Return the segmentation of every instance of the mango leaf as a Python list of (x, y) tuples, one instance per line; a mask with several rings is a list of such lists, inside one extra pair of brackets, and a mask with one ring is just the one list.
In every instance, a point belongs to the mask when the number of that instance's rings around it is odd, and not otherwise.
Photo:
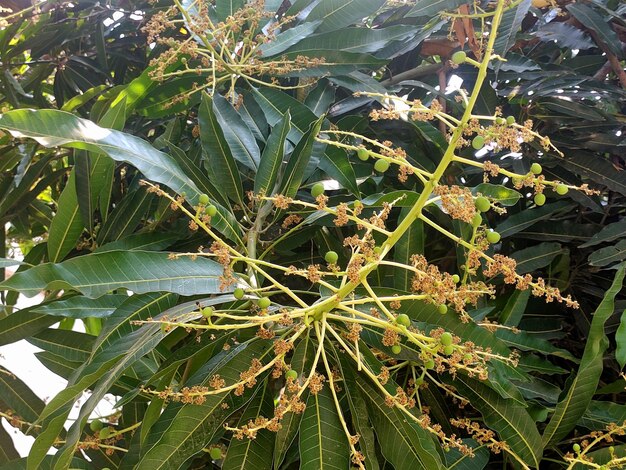
[(625, 309), (620, 318), (620, 324), (615, 334), (616, 348), (615, 355), (619, 365), (623, 369), (626, 364), (626, 311)]
[(611, 24), (606, 22), (601, 15), (590, 6), (585, 4), (573, 4), (565, 6), (567, 10), (588, 29), (595, 32), (602, 42), (610, 49), (613, 54), (619, 58), (623, 58), (622, 51), (621, 42), (614, 30), (612, 29)]
[(358, 198), (360, 198), (360, 194), (357, 183), (355, 173), (349, 158), (345, 150), (332, 146), (328, 146), (325, 153), (320, 155), (319, 166), (326, 174), (340, 183), (342, 187), (347, 189)]
[(519, 192), (502, 185), (497, 185), (489, 183), (482, 183), (472, 189), (472, 193), (476, 195), (479, 193), (486, 197), (494, 200), (504, 206), (512, 206), (516, 204), (522, 196)]
[(137, 227), (150, 209), (155, 194), (143, 187), (139, 187), (125, 196), (117, 205), (105, 222), (101, 226), (96, 239), (99, 244), (109, 241), (116, 241), (132, 233)]
[(60, 317), (53, 316), (42, 313), (35, 313), (33, 308), (26, 308), (13, 313), (5, 318), (0, 319), (0, 346), (16, 342), (39, 332), (51, 326), (59, 321)]
[(291, 127), (291, 116), (288, 110), (281, 120), (273, 128), (272, 132), (268, 138), (267, 142), (260, 159), (259, 168), (255, 178), (254, 193), (261, 194), (273, 195), (279, 172), (283, 162), (285, 147), (285, 143)]
[[(303, 414), (298, 414), (291, 412), (287, 412), (282, 421), (282, 426), (276, 434), (274, 449), (274, 468), (278, 469), (283, 462), (288, 451), (294, 441), (302, 419)], [(307, 336), (297, 343), (290, 365), (293, 370), (297, 371), (299, 376), (310, 369), (314, 356), (314, 342)], [(308, 400), (308, 388), (303, 394), (301, 398), (303, 401)]]
[(428, 470), (438, 468), (444, 468), (435, 449), (434, 442), (429, 434), (417, 424), (411, 422), (409, 418), (396, 408), (391, 408), (386, 405), (383, 394), (373, 387), (368, 380), (357, 380), (356, 383), (359, 391), (367, 402), (372, 426), (375, 430), (383, 455), (396, 469), (419, 469)]
[(60, 261), (74, 248), (84, 229), (83, 219), (81, 217), (76, 190), (76, 171), (72, 170), (67, 184), (63, 190), (57, 203), (57, 212), (52, 220), (49, 231), (48, 242), (48, 257), (51, 262), (56, 262)]
[(29, 422), (35, 422), (44, 408), (45, 404), (25, 383), (4, 367), (0, 366), (0, 401), (23, 419)]
[(223, 267), (210, 259), (200, 258), (195, 261), (188, 257), (171, 260), (168, 253), (141, 251), (112, 251), (100, 253), (95, 253), (71, 259), (57, 264), (47, 263), (36, 266), (24, 272), (19, 272), (0, 284), (0, 289), (16, 290), (29, 297), (35, 296), (41, 291), (47, 289), (73, 289), (90, 298), (96, 298), (118, 288), (125, 288), (137, 293), (161, 291), (178, 293), (182, 295), (190, 295), (221, 292), (219, 278), (223, 273)]
[(548, 265), (553, 261), (555, 257), (564, 252), (564, 250), (561, 244), (556, 242), (546, 242), (515, 252), (510, 255), (517, 263), (516, 273), (523, 274), (532, 272)]
[(534, 208), (526, 209), (509, 217), (503, 222), (498, 225), (496, 229), (500, 234), (502, 238), (505, 238), (513, 235), (527, 228), (540, 221), (549, 217), (556, 212), (568, 207), (570, 204), (565, 201), (554, 202), (543, 206)]
[(13, 259), (4, 258), (0, 258), (0, 268), (10, 267), (13, 266), (17, 266), (25, 264), (21, 261)]
[(27, 339), (28, 342), (41, 349), (60, 356), (67, 360), (80, 363), (86, 360), (90, 354), (94, 343), (95, 337), (88, 334), (70, 330), (52, 329), (47, 329), (32, 337)]
[(335, 88), (327, 79), (321, 79), (317, 84), (307, 95), (304, 104), (318, 117), (326, 113), (333, 102), (335, 98)]
[[(411, 256), (416, 253), (423, 253), (425, 241), (424, 224), (422, 220), (416, 219), (398, 241), (394, 247), (393, 260), (396, 262), (409, 265)], [(394, 288), (402, 291), (410, 288), (411, 280), (413, 273), (408, 270), (402, 269), (395, 269), (393, 274), (394, 276)], [(400, 223), (407, 215), (411, 208), (406, 207), (401, 210), (398, 222)]]
[(463, 444), (473, 449), (475, 455), (471, 456), (461, 453), (457, 448), (451, 448), (449, 452), (446, 452), (446, 458), (447, 468), (451, 470), (483, 470), (489, 461), (490, 455), (489, 450), (472, 439), (467, 438), (462, 440)]
[(616, 245), (605, 247), (593, 252), (589, 257), (589, 263), (593, 266), (603, 267), (622, 260), (626, 259), (626, 240), (620, 240)]
[(255, 139), (250, 129), (230, 103), (222, 95), (216, 94), (212, 98), (213, 104), (213, 112), (219, 124), (232, 155), (235, 159), (251, 170), (256, 171), (260, 160), (260, 151)]
[(525, 409), (512, 401), (504, 399), (495, 392), (477, 380), (462, 376), (457, 376), (456, 380), (449, 382), (457, 388), (460, 394), (469, 399), (471, 405), (481, 413), (487, 425), (498, 432), (501, 440), (506, 442), (509, 448), (525, 462), (534, 468), (538, 468), (542, 455), (543, 446), (541, 441), (541, 437), (534, 421)]
[(580, 248), (584, 248), (596, 245), (605, 242), (609, 242), (622, 237), (626, 234), (626, 218), (619, 221), (603, 226), (601, 230), (596, 233), (589, 241), (581, 245), (580, 244)]
[(504, 57), (511, 47), (515, 44), (517, 35), (521, 26), (523, 20), (526, 16), (532, 3), (531, 0), (524, 0), (513, 8), (507, 8), (503, 14), (501, 20), (494, 45), (494, 53)]
[[(149, 468), (153, 469), (178, 468), (192, 456), (200, 451), (211, 442), (215, 434), (221, 431), (224, 422), (232, 412), (247, 402), (251, 397), (250, 392), (238, 397), (229, 391), (218, 394), (206, 396), (206, 401), (201, 404), (170, 403), (149, 432), (137, 468)], [(266, 341), (252, 340), (220, 353), (213, 358), (190, 379), (189, 385), (206, 386), (213, 375), (218, 374), (229, 384), (239, 381), (241, 371), (248, 368), (252, 359), (262, 357), (269, 349)], [(221, 407), (224, 402), (228, 407)]]
[(199, 193), (196, 187), (184, 174), (170, 156), (153, 148), (149, 143), (137, 137), (115, 130), (99, 127), (91, 121), (77, 117), (69, 113), (50, 109), (34, 110), (20, 109), (0, 114), (0, 128), (7, 130), (15, 137), (23, 137), (32, 138), (45, 147), (71, 147), (105, 153), (114, 160), (127, 162), (136, 167), (150, 180), (167, 185), (178, 193), (185, 193), (192, 203), (196, 203)]
[(0, 426), (0, 465), (4, 466), (3, 464), (19, 459), (20, 455), (15, 448), (13, 441), (10, 435), (4, 428), (5, 427)]
[(338, 30), (353, 24), (374, 13), (384, 4), (384, 0), (322, 0), (313, 8), (307, 17), (307, 21), (312, 21), (323, 20), (317, 31), (324, 32)]
[(453, 10), (464, 4), (468, 4), (468, 0), (423, 0), (418, 3), (408, 12), (406, 16), (411, 17), (431, 17), (447, 11)]
[(160, 342), (163, 337), (157, 324), (138, 326), (131, 324), (135, 320), (144, 320), (150, 317), (157, 318), (159, 314), (166, 314), (176, 303), (178, 296), (171, 294), (151, 294), (132, 296), (114, 312), (97, 339), (89, 359), (80, 366), (68, 380), (68, 386), (51, 400), (40, 414), (38, 419), (43, 422), (42, 431), (34, 443), (28, 458), (28, 469), (38, 469), (41, 461), (61, 431), (75, 401), (87, 387), (92, 388), (92, 394), (82, 406), (78, 417), (68, 432), (65, 443), (54, 458), (62, 469), (74, 453), (87, 418), (103, 397), (126, 369), (144, 356)]
[(198, 119), (202, 144), (207, 160), (207, 166), (209, 178), (215, 187), (219, 187), (230, 199), (241, 206), (243, 206), (243, 189), (238, 167), (226, 140), (222, 128), (219, 123), (213, 109), (213, 101), (211, 97), (205, 93), (200, 106), (198, 115)]
[(308, 163), (312, 153), (313, 145), (321, 127), (324, 117), (324, 115), (310, 125), (309, 129), (303, 136), (293, 151), (285, 167), (284, 172), (280, 181), (280, 188), (278, 193), (288, 197), (294, 197), (299, 189)]
[(556, 22), (554, 21), (541, 26), (538, 30), (531, 34), (536, 37), (545, 42), (556, 42), (559, 47), (584, 50), (595, 47), (593, 42), (582, 30), (564, 22)]
[(614, 166), (606, 159), (601, 156), (573, 151), (575, 152), (568, 152), (568, 157), (561, 161), (563, 165), (579, 175), (586, 177), (597, 183), (621, 194), (626, 196), (626, 175), (621, 171), (616, 171)]
[[(243, 470), (251, 468), (258, 470), (271, 470), (273, 461), (272, 456), (272, 451), (276, 434), (266, 429), (264, 429), (257, 433), (254, 439), (245, 438), (241, 440), (234, 438), (232, 439), (222, 466), (222, 470)], [(273, 416), (274, 410), (274, 404), (272, 394), (272, 389), (265, 383), (258, 387), (256, 393), (244, 411), (239, 421), (238, 427), (245, 425), (254, 420), (260, 417), (269, 417)]]
[(279, 54), (303, 39), (309, 37), (317, 28), (321, 21), (320, 19), (316, 21), (308, 21), (300, 25), (295, 26), (279, 34), (272, 40), (259, 46), (258, 49), (263, 57), (270, 57)]
[(592, 430), (598, 430), (603, 429), (611, 423), (623, 423), (626, 419), (626, 405), (614, 403), (610, 401), (600, 401), (592, 400), (589, 404), (578, 424)]
[(349, 466), (350, 454), (346, 434), (342, 428), (338, 412), (328, 384), (318, 393), (309, 395), (304, 413), (299, 427), (300, 468), (304, 470), (327, 470), (332, 469), (343, 470)]
[(578, 371), (571, 384), (566, 394), (557, 405), (553, 415), (543, 433), (543, 442), (545, 446), (553, 445), (558, 442), (570, 432), (583, 415), (595, 392), (603, 369), (603, 355), (609, 343), (604, 331), (605, 324), (609, 317), (613, 314), (615, 297), (622, 287), (625, 273), (626, 265), (621, 265), (615, 276), (614, 280), (594, 314), (592, 320), (582, 359)]

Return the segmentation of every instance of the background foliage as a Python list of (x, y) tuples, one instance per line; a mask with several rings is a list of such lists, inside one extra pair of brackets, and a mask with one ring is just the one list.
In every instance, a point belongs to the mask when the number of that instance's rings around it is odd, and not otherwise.
[[(15, 15), (6, 14), (0, 36), (0, 129), (0, 202), (2, 270), (13, 265), (19, 273), (2, 285), (4, 310), (0, 313), (0, 345), (26, 339), (43, 350), (37, 357), (47, 368), (69, 380), (69, 387), (46, 405), (8, 370), (0, 370), (0, 412), (37, 439), (27, 463), (17, 455), (7, 434), (0, 428), (0, 468), (348, 468), (350, 451), (328, 383), (319, 394), (305, 395), (306, 411), (287, 414), (278, 433), (262, 430), (253, 441), (235, 439), (222, 425), (238, 426), (271, 413), (285, 379), (265, 375), (242, 395), (212, 395), (202, 404), (169, 403), (147, 391), (203, 384), (218, 372), (229, 384), (272, 344), (241, 329), (236, 338), (178, 328), (164, 332), (154, 323), (133, 324), (161, 315), (193, 321), (199, 316), (196, 304), (241, 307), (231, 292), (218, 289), (223, 267), (208, 258), (169, 260), (168, 252), (194, 252), (212, 242), (207, 235), (189, 230), (188, 218), (139, 182), (144, 178), (197, 204), (203, 192), (217, 209), (211, 227), (233, 246), (246, 246), (252, 231), (260, 237), (253, 251), (285, 267), (324, 264), (323, 253), (338, 251), (340, 265), (350, 258), (340, 241), (354, 233), (354, 226), (338, 227), (312, 209), (300, 212), (308, 220), (292, 233), (281, 228), (285, 213), (273, 211), (259, 228), (247, 207), (247, 191), (281, 194), (313, 203), (309, 189), (324, 180), (331, 205), (357, 200), (374, 209), (405, 194), (389, 216), (392, 229), (404, 217), (422, 186), (414, 177), (400, 183), (395, 167), (382, 174), (349, 150), (315, 141), (320, 128), (356, 133), (403, 148), (411, 165), (432, 173), (447, 148), (446, 135), (436, 123), (400, 119), (371, 121), (367, 113), (389, 103), (379, 95), (405, 96), (428, 105), (439, 99), (452, 116), (463, 112), (455, 93), (441, 93), (454, 74), (471, 93), (478, 69), (467, 62), (455, 68), (448, 60), (460, 48), (480, 61), (482, 18), (464, 19), (445, 14), (472, 14), (478, 6), (461, 0), (386, 2), (381, 0), (264, 2), (264, 10), (294, 17), (277, 29), (275, 38), (259, 46), (263, 54), (235, 80), (227, 67), (179, 74), (193, 55), (177, 54), (167, 64), (153, 62), (173, 44), (147, 37), (146, 21), (170, 7), (171, 2), (82, 1), (44, 4)], [(522, 352), (517, 369), (494, 362), (484, 383), (465, 375), (431, 374), (441, 385), (452, 384), (470, 404), (461, 410), (431, 379), (419, 396), (445, 434), (461, 436), (469, 446), (477, 446), (467, 433), (452, 426), (449, 418), (467, 417), (494, 431), (513, 451), (491, 454), (483, 445), (471, 460), (453, 449), (444, 453), (439, 442), (385, 403), (380, 391), (361, 376), (334, 344), (323, 350), (342, 378), (337, 397), (350, 430), (359, 435), (366, 468), (525, 468), (584, 468), (583, 462), (573, 462), (572, 444), (580, 445), (599, 464), (620, 466), (626, 447), (620, 435), (594, 443), (589, 433), (626, 420), (623, 367), (626, 362), (626, 299), (621, 291), (626, 248), (624, 132), (626, 5), (615, 0), (582, 2), (515, 0), (503, 15), (494, 50), (507, 61), (493, 61), (473, 112), (491, 117), (497, 107), (550, 140), (564, 155), (525, 143), (517, 155), (493, 151), (488, 157), (506, 170), (525, 175), (533, 162), (541, 162), (545, 178), (576, 186), (588, 184), (598, 195), (571, 190), (564, 197), (547, 188), (545, 205), (537, 206), (531, 193), (492, 194), (509, 210), (505, 216), (491, 211), (483, 217), (503, 237), (496, 250), (517, 260), (518, 272), (538, 274), (580, 303), (578, 311), (517, 291), (495, 277), (496, 296), (468, 310), (473, 322), (463, 324), (455, 312), (440, 316), (432, 305), (419, 301), (406, 302), (401, 309), (424, 331), (440, 327), (506, 357), (513, 349)], [(461, 273), (466, 253), (426, 224), (416, 221), (390, 254), (393, 260), (407, 263), (411, 254), (423, 253), (444, 272)], [(362, 333), (364, 361), (374, 370), (380, 369), (381, 349), (396, 360), (418, 362), (417, 352), (389, 353), (373, 330)], [(120, 397), (116, 415), (104, 418), (111, 435), (100, 439), (89, 426), (96, 403), (108, 392)], [(380, 268), (369, 282), (379, 294), (406, 290), (411, 278), (398, 270)], [(483, 182), (483, 169), (453, 163), (445, 172), (444, 183), (476, 188)], [(287, 361), (300, 375), (309, 369), (317, 341), (314, 333), (301, 339)], [(218, 1), (208, 7), (212, 19), (229, 22), (239, 9), (254, 17), (243, 0)], [(457, 236), (467, 236), (467, 227), (431, 205), (428, 216)], [(189, 18), (161, 35), (169, 40), (196, 42), (195, 25)], [(67, 413), (84, 389), (93, 393), (69, 430), (62, 429)], [(40, 305), (16, 311), (17, 291), (32, 296), (42, 289), (48, 294)], [(291, 286), (316, 299), (308, 280), (286, 277)], [(253, 34), (270, 34), (275, 17), (261, 16)], [(477, 162), (485, 159), (466, 148), (460, 155)], [(12, 261), (15, 245), (25, 255), (23, 263)], [(71, 330), (76, 320), (84, 323), (86, 334)], [(61, 449), (55, 458), (44, 456), (52, 445)], [(485, 319), (511, 328), (490, 329)], [(291, 301), (278, 295), (271, 299), (284, 306)], [(409, 380), (401, 369), (394, 380)], [(492, 183), (507, 183), (500, 175)]]

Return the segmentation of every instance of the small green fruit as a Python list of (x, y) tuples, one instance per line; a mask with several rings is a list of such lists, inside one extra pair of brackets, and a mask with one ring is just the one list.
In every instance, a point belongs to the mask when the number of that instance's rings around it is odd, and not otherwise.
[(478, 196), (475, 201), (475, 208), (481, 212), (486, 212), (490, 210), (491, 205), (489, 201), (486, 197), (482, 196)]
[(363, 148), (359, 148), (357, 151), (357, 156), (360, 160), (365, 161), (366, 161), (369, 159), (370, 153), (367, 149)]
[(244, 290), (241, 288), (236, 288), (233, 293), (234, 297), (238, 300), (244, 299), (243, 298), (245, 294)]
[(463, 362), (465, 363), (469, 363), (473, 362), (474, 358), (473, 358), (472, 354), (466, 353), (463, 357)]
[(447, 346), (452, 345), (453, 339), (453, 338), (452, 334), (448, 332), (444, 332), (440, 337), (440, 341), (443, 346)]
[(482, 216), (478, 213), (476, 213), (473, 218), (472, 221), (472, 226), (475, 228), (479, 227), (482, 223)]
[(419, 377), (415, 379), (415, 386), (418, 387), (424, 383), (424, 381), (423, 377)]
[(472, 147), (477, 150), (479, 150), (483, 148), (485, 144), (485, 138), (479, 135), (473, 138), (472, 143)]
[(438, 307), (438, 312), (443, 315), (444, 314), (446, 314), (448, 310), (448, 308), (446, 304), (440, 304)]
[(296, 370), (290, 369), (290, 370), (286, 372), (285, 377), (286, 379), (290, 379), (294, 381), (298, 378), (298, 374)]
[(546, 197), (543, 193), (539, 193), (534, 196), (534, 201), (537, 206), (542, 206), (544, 205), (546, 201)]
[(323, 183), (319, 182), (313, 185), (311, 189), (311, 195), (315, 198), (316, 198), (324, 193), (324, 187)]
[(511, 125), (515, 123), (516, 121), (514, 116), (508, 116), (506, 119), (506, 123), (509, 125)]
[(209, 306), (202, 308), (201, 312), (203, 316), (203, 317), (207, 318), (211, 318), (211, 317), (213, 314), (213, 308)]
[(107, 439), (112, 433), (112, 429), (108, 427), (104, 427), (99, 431), (98, 437), (102, 440)]
[(91, 422), (89, 426), (91, 430), (91, 431), (96, 432), (101, 431), (99, 430), (103, 429), (103, 425), (102, 421), (98, 420), (95, 420)]
[(451, 345), (449, 345), (444, 347), (443, 352), (446, 355), (452, 355), (454, 351), (454, 347)]
[(429, 370), (434, 368), (435, 367), (435, 363), (433, 359), (429, 359), (424, 363), (424, 367)]
[(399, 314), (396, 318), (396, 320), (395, 320), (397, 324), (402, 326), (407, 327), (411, 325), (411, 321), (407, 314)]
[(579, 444), (578, 443), (574, 443), (572, 447), (575, 453), (576, 451), (576, 453), (580, 452), (581, 448)]
[(542, 166), (538, 163), (533, 163), (530, 168), (530, 172), (536, 175), (538, 175), (542, 173)]
[(566, 185), (562, 184), (558, 184), (555, 189), (556, 193), (561, 196), (567, 194), (569, 190), (569, 189)]
[(451, 60), (453, 63), (459, 65), (465, 62), (467, 58), (467, 56), (466, 52), (462, 51), (457, 51), (452, 55)]
[(222, 451), (221, 449), (217, 447), (214, 447), (210, 449), (210, 456), (212, 460), (220, 460), (222, 457)]
[(375, 170), (381, 173), (382, 173), (386, 172), (389, 168), (390, 167), (390, 163), (389, 162), (385, 160), (381, 159), (377, 160), (374, 166)]
[(501, 238), (501, 236), (498, 232), (492, 231), (488, 232), (487, 231), (487, 236), (486, 236), (489, 243), (494, 244), (499, 242)]
[(262, 298), (258, 299), (257, 304), (259, 308), (264, 309), (268, 308), (271, 304), (271, 302), (270, 298), (266, 297), (260, 297)]
[(391, 347), (391, 352), (396, 355), (400, 353), (402, 349), (402, 348), (400, 345), (396, 344)]
[(495, 123), (498, 125), (503, 125), (507, 122), (505, 118), (499, 117), (498, 116), (495, 120)]
[(337, 263), (338, 259), (338, 254), (334, 251), (328, 251), (325, 255), (324, 257), (325, 261), (329, 264), (333, 264)]
[(453, 276), (452, 274), (452, 279), (455, 284), (459, 283), (460, 281), (460, 276), (458, 274), (454, 274)]
[(208, 215), (212, 217), (214, 217), (217, 213), (217, 207), (214, 205), (210, 205), (206, 207), (205, 212)]
[(208, 204), (210, 199), (208, 195), (203, 193), (204, 194), (200, 194), (198, 201), (199, 201), (199, 204), (204, 206)]

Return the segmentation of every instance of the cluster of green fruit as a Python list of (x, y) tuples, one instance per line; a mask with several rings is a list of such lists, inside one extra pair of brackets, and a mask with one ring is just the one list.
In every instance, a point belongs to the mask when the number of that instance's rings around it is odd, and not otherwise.
[(208, 215), (212, 217), (216, 215), (217, 213), (217, 207), (212, 204), (208, 204), (210, 203), (210, 199), (208, 195), (203, 193), (204, 194), (200, 194), (198, 201), (199, 205), (204, 207), (204, 212)]
[[(478, 211), (472, 220), (472, 224), (475, 229), (482, 224), (482, 217), (480, 213), (488, 212), (491, 207), (491, 202), (486, 197), (482, 196), (478, 196), (475, 200), (475, 206)], [(487, 240), (490, 244), (494, 244), (500, 242), (501, 236), (497, 231), (489, 230), (486, 235)]]

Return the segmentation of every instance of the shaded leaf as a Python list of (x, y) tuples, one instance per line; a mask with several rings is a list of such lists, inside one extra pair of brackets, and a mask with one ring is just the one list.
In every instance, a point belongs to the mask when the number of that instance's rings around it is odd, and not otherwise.
[(593, 266), (603, 267), (623, 260), (626, 258), (626, 240), (620, 240), (616, 245), (605, 247), (593, 252), (589, 257), (589, 263)]
[(564, 250), (561, 244), (556, 242), (546, 242), (515, 252), (510, 255), (517, 263), (516, 272), (519, 274), (529, 273), (548, 265), (553, 261), (555, 257), (564, 252)]
[(603, 367), (603, 355), (609, 343), (604, 331), (604, 326), (608, 318), (613, 314), (615, 297), (622, 287), (626, 266), (622, 265), (616, 273), (613, 283), (607, 291), (602, 301), (594, 313), (583, 355), (578, 371), (571, 384), (566, 394), (558, 404), (543, 434), (543, 441), (546, 446), (556, 444), (571, 431), (583, 415), (595, 392)]
[(338, 30), (350, 25), (360, 22), (364, 18), (374, 13), (384, 4), (384, 0), (321, 0), (311, 11), (307, 17), (307, 21), (323, 20), (317, 30), (322, 32)]

